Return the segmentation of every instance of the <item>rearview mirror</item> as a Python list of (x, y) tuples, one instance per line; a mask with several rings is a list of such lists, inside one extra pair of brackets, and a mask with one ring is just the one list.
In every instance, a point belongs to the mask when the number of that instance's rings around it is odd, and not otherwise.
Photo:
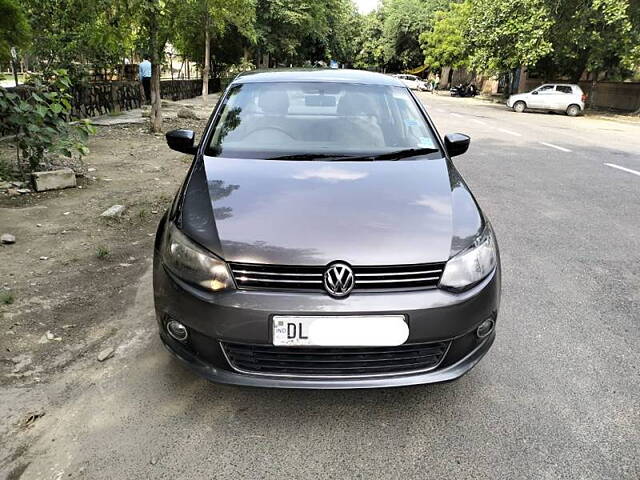
[(197, 146), (194, 145), (195, 133), (191, 130), (178, 129), (171, 131), (166, 134), (166, 138), (169, 148), (176, 151), (188, 154), (194, 154), (197, 150)]
[(533, 90), (532, 95), (537, 95), (540, 93), (538, 91), (534, 91)]
[(447, 151), (450, 157), (458, 156), (464, 153), (468, 150), (470, 143), (470, 137), (466, 135), (458, 133), (454, 133), (445, 135), (444, 143)]

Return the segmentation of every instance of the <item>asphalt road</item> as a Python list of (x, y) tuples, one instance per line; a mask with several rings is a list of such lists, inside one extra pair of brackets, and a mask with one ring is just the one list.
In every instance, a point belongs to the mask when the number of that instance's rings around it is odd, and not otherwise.
[(34, 427), (34, 444), (14, 461), (23, 478), (217, 478), (284, 479), (288, 478), (553, 479), (640, 479), (640, 125), (548, 114), (516, 114), (496, 105), (474, 100), (421, 95), (441, 133), (462, 132), (472, 136), (470, 152), (454, 160), (494, 225), (499, 240), (503, 264), (503, 293), (497, 339), (491, 352), (473, 371), (455, 383), (385, 390), (347, 391), (280, 391), (220, 386), (202, 380), (168, 356), (155, 336), (149, 274), (143, 278), (135, 305), (116, 322), (131, 329), (131, 339), (118, 347), (115, 357), (105, 363), (76, 369), (40, 388), (6, 390), (5, 398), (26, 408), (46, 402), (52, 406)]

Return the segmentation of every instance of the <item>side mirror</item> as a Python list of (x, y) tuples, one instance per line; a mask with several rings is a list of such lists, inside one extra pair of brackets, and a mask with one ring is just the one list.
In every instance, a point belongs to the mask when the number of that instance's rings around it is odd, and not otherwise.
[(534, 91), (530, 93), (533, 95), (537, 95), (540, 93), (538, 91)]
[(190, 130), (179, 129), (171, 131), (166, 134), (166, 138), (169, 148), (176, 151), (188, 154), (194, 154), (197, 150), (197, 146), (194, 145), (195, 133)]
[(454, 133), (445, 135), (444, 141), (446, 149), (450, 157), (458, 156), (464, 153), (468, 150), (470, 143), (470, 137), (466, 135), (458, 133)]

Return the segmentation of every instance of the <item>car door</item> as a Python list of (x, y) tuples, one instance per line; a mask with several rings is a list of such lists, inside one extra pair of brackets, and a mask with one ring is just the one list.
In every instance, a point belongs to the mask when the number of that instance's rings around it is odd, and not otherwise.
[(555, 85), (543, 85), (532, 91), (527, 102), (527, 106), (530, 108), (539, 109), (547, 109), (551, 106), (555, 92)]
[(555, 95), (553, 97), (553, 103), (552, 107), (554, 110), (565, 111), (570, 104), (576, 102), (573, 102), (574, 93), (572, 87), (569, 85), (556, 85), (555, 91)]

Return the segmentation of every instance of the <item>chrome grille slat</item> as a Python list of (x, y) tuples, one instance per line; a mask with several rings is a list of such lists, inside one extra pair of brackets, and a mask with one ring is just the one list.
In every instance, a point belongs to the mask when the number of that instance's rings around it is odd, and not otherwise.
[[(253, 289), (265, 289), (298, 290), (324, 292), (324, 282), (323, 278), (326, 267), (320, 266), (279, 265), (232, 263), (230, 265), (238, 288)], [(370, 266), (352, 266), (355, 279), (355, 286), (352, 293), (375, 291), (414, 290), (436, 288), (444, 269), (445, 262), (430, 264), (394, 265)]]
[(415, 278), (399, 279), (395, 279), (373, 280), (357, 280), (357, 284), (385, 283), (404, 282), (414, 282), (434, 280), (437, 280), (441, 277), (435, 277)]
[(322, 277), (322, 273), (291, 273), (269, 272), (250, 271), (246, 270), (233, 270), (234, 275), (237, 274), (261, 275), (274, 276), (313, 276)]
[(260, 279), (245, 277), (239, 277), (235, 279), (240, 281), (257, 282), (261, 282), (292, 283), (316, 283), (321, 284), (323, 280), (308, 280), (294, 279), (290, 280), (284, 279)]
[(399, 273), (395, 272), (391, 273), (359, 273), (358, 275), (359, 277), (378, 276), (403, 276), (423, 274), (438, 273), (442, 273), (441, 269), (436, 270), (429, 270), (425, 271), (407, 272)]

